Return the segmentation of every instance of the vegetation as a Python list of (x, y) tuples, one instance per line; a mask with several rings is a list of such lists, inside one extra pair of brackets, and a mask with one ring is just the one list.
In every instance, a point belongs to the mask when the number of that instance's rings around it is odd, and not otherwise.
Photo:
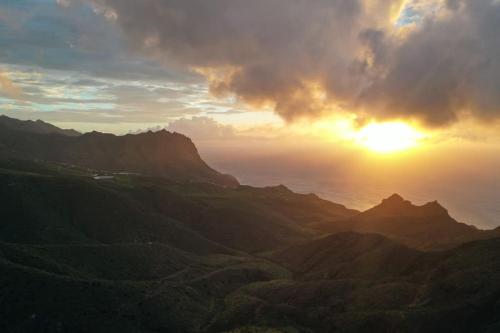
[(19, 159), (11, 156), (0, 161), (0, 332), (231, 332), (497, 332), (500, 328), (500, 240), (497, 231), (483, 231), (455, 222), (437, 202), (417, 207), (397, 196), (390, 197), (374, 208), (361, 213), (310, 195), (294, 193), (283, 186), (260, 188), (245, 186), (229, 187), (211, 183), (180, 180), (148, 175), (107, 173), (113, 178), (95, 179), (96, 169), (46, 161)]

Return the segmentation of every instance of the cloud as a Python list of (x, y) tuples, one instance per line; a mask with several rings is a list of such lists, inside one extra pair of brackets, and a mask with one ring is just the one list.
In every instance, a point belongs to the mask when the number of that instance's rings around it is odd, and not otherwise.
[(21, 97), (22, 93), (22, 92), (21, 88), (20, 88), (12, 82), (7, 74), (0, 72), (0, 93), (2, 93), (8, 96), (8, 97), (17, 99)]
[(500, 5), (490, 0), (449, 0), (442, 10), (447, 12), (441, 17), (432, 17), (426, 20), (399, 44), (387, 46), (382, 45), (382, 40), (373, 41), (374, 46), (390, 54), (386, 64), (380, 63), (386, 73), (382, 78), (378, 78), (369, 89), (364, 92), (363, 98), (374, 106), (381, 116), (419, 116), (428, 123), (438, 125), (451, 123), (459, 118), (461, 113), (468, 113), (480, 119), (491, 119), (500, 117), (500, 57), (500, 41), (496, 32), (500, 29)]
[[(4, 69), (9, 75), (0, 75), (0, 113), (7, 113), (13, 116), (22, 115), (26, 118), (38, 119), (61, 122), (107, 124), (115, 122), (117, 126), (116, 130), (122, 132), (124, 127), (150, 126), (190, 115), (199, 115), (212, 105), (206, 99), (207, 95), (207, 88), (202, 84), (188, 84), (180, 85), (174, 82), (150, 80), (138, 81), (129, 81), (98, 78), (76, 72), (40, 69), (36, 67), (10, 65)], [(222, 105), (213, 105), (214, 110), (226, 110)], [(15, 80), (15, 86), (8, 78)]]
[(233, 139), (237, 136), (234, 127), (230, 125), (224, 125), (209, 117), (202, 117), (182, 118), (171, 122), (165, 129), (186, 135), (196, 140), (225, 139)]
[(89, 4), (82, 3), (74, 6), (69, 6), (75, 1), (69, 0), (60, 1), (48, 0), (17, 0), (13, 1), (0, 1), (0, 64), (34, 66), (41, 68), (84, 73), (95, 77), (128, 80), (167, 80), (179, 82), (191, 82), (195, 80), (200, 80), (198, 76), (182, 71), (164, 67), (155, 61), (127, 51), (126, 42), (118, 27), (104, 17), (95, 13)]
[(282, 0), (212, 0), (88, 0), (123, 30), (133, 48), (162, 61), (168, 66), (179, 66), (194, 70), (208, 79), (212, 93), (217, 96), (234, 95), (244, 102), (259, 107), (271, 107), (285, 119), (291, 120), (303, 117), (316, 117), (341, 110), (357, 113), (360, 117), (391, 118), (415, 118), (431, 126), (441, 126), (454, 122), (465, 113), (481, 119), (500, 118), (500, 40), (497, 33), (500, 28), (500, 4), (491, 0)]

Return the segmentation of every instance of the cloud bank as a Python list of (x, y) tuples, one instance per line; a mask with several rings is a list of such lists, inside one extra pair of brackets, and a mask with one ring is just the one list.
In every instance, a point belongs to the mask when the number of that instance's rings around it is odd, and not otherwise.
[(87, 0), (92, 2), (96, 9), (123, 29), (133, 48), (162, 60), (165, 64), (186, 67), (201, 73), (208, 79), (212, 93), (218, 96), (235, 95), (242, 101), (258, 107), (271, 107), (285, 119), (292, 120), (303, 117), (315, 117), (341, 110), (356, 113), (362, 118), (406, 118), (417, 119), (430, 126), (442, 126), (454, 122), (464, 113), (480, 119), (500, 118), (500, 37), (500, 2), (493, 0), (278, 0), (142, 0)]

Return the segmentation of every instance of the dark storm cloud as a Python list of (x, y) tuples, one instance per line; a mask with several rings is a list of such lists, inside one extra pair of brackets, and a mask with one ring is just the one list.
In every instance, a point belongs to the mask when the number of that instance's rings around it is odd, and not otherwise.
[(364, 99), (372, 103), (381, 116), (417, 116), (423, 118), (427, 123), (436, 125), (445, 124), (456, 120), (461, 111), (468, 112), (479, 118), (485, 119), (498, 118), (500, 114), (500, 39), (498, 33), (500, 29), (500, 6), (497, 1), (485, 0), (470, 0), (458, 1), (448, 1), (447, 15), (443, 18), (435, 18), (424, 21), (418, 30), (412, 33), (400, 44), (390, 47), (380, 46), (381, 40), (374, 41), (374, 51), (390, 53), (390, 59), (380, 65), (385, 68), (387, 74), (383, 78), (378, 78), (370, 88), (365, 91)]
[(345, 82), (338, 81), (338, 92), (344, 94), (353, 90), (354, 79), (348, 79), (353, 58), (353, 51), (363, 15), (361, 5), (355, 1), (325, 0), (317, 1), (295, 0), (253, 1), (231, 0), (202, 1), (184, 0), (161, 1), (95, 1), (98, 8), (116, 13), (115, 19), (129, 37), (133, 48), (155, 55), (166, 62), (179, 64), (198, 69), (210, 78), (212, 91), (217, 94), (234, 93), (243, 100), (255, 104), (273, 104), (278, 111), (287, 118), (293, 118), (296, 113), (322, 113), (323, 102), (313, 101), (313, 92), (307, 89), (331, 71), (339, 72)]
[[(369, 117), (386, 118), (402, 117), (417, 118), (431, 125), (444, 125), (457, 119), (461, 113), (466, 112), (483, 119), (500, 117), (500, 55), (500, 4), (494, 0), (448, 0), (437, 13), (413, 13), (410, 22), (417, 20), (417, 27), (403, 34), (398, 33), (393, 14), (403, 1), (377, 0), (252, 0), (141, 0), (94, 0), (94, 7), (123, 29), (133, 48), (154, 56), (169, 64), (175, 64), (198, 70), (208, 78), (215, 95), (234, 94), (244, 101), (256, 105), (270, 105), (287, 120), (302, 116), (317, 116), (339, 107)], [(421, 1), (411, 1), (417, 6)]]

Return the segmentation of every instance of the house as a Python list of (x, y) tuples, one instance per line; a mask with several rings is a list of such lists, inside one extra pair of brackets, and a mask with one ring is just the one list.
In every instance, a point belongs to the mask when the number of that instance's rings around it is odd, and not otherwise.
[(110, 180), (114, 179), (114, 176), (110, 175), (94, 175), (93, 178), (95, 180)]

